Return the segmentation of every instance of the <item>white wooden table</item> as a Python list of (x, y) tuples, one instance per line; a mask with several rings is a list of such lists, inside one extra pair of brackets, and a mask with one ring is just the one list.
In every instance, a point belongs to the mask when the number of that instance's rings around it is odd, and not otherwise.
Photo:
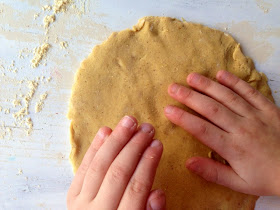
[[(49, 11), (42, 11), (42, 6), (54, 3), (49, 0), (1, 0), (0, 5), (0, 105), (2, 109), (0, 113), (0, 133), (3, 137), (0, 141), (0, 209), (66, 209), (65, 201), (66, 193), (73, 177), (68, 157), (70, 151), (67, 112), (74, 75), (80, 63), (91, 51), (93, 47), (106, 39), (112, 31), (121, 30), (133, 26), (139, 18), (147, 15), (170, 16), (204, 24), (230, 33), (240, 42), (246, 55), (252, 57), (258, 70), (266, 73), (277, 104), (280, 105), (280, 0), (274, 0), (172, 0), (144, 0), (140, 1), (122, 0), (118, 1), (110, 0), (75, 0), (76, 9), (71, 5), (65, 14), (58, 14), (55, 22), (50, 26), (49, 39), (51, 46), (46, 58), (41, 62), (47, 66), (41, 65), (35, 69), (30, 68), (30, 61), (33, 55), (30, 51), (41, 44), (46, 38), (42, 20)], [(14, 124), (13, 114), (19, 110), (20, 106), (14, 107), (13, 102), (16, 96), (21, 100), (21, 94), (25, 95), (29, 91), (27, 81), (36, 79), (43, 76), (52, 78), (51, 82), (40, 81), (34, 96), (30, 102), (29, 115), (34, 123), (34, 129), (30, 136), (26, 135), (23, 125)], [(262, 197), (258, 202), (256, 209), (280, 209), (280, 199), (276, 197)], [(41, 112), (35, 114), (34, 107), (40, 96), (47, 91), (49, 95)], [(58, 44), (65, 40), (69, 46), (63, 50)], [(34, 15), (40, 13), (35, 20)]]

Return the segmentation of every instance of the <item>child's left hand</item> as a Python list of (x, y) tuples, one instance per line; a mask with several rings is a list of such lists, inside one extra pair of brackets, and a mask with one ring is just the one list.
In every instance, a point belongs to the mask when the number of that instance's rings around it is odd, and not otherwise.
[(136, 119), (125, 115), (113, 132), (109, 127), (104, 127), (99, 130), (86, 154), (85, 155), (81, 164), (70, 187), (67, 197), (67, 203), (68, 209), (104, 209), (108, 210), (119, 209), (145, 209), (150, 210), (154, 209), (159, 210), (165, 209), (165, 196), (163, 191), (159, 190), (151, 191), (152, 186), (157, 167), (160, 160), (163, 148), (161, 142), (157, 140), (153, 140), (154, 134), (154, 128), (149, 124), (145, 123), (138, 127)]

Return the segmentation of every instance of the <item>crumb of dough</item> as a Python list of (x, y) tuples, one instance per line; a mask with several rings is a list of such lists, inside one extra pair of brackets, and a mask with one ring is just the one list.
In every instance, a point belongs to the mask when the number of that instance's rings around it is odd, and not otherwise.
[(16, 98), (13, 102), (13, 106), (16, 107), (17, 106), (21, 106), (21, 101), (17, 99)]
[(23, 95), (24, 106), (17, 112), (13, 114), (13, 116), (17, 123), (21, 125), (25, 124), (26, 131), (28, 135), (30, 134), (33, 128), (33, 124), (31, 118), (26, 115), (29, 115), (29, 111), (30, 103), (37, 89), (39, 84), (37, 81), (33, 80), (34, 81), (28, 81), (29, 92), (24, 96)]
[(22, 54), (22, 50), (20, 50), (18, 58), (19, 57), (21, 59), (23, 59), (24, 58)]
[(2, 107), (0, 105), (0, 113), (2, 111)]
[(10, 108), (6, 108), (8, 109), (4, 109), (4, 113), (7, 114), (11, 113), (10, 112)]
[(8, 134), (11, 138), (12, 134), (12, 129), (10, 128), (6, 128), (7, 136)]
[(45, 101), (48, 95), (48, 94), (46, 91), (45, 93), (41, 95), (39, 101), (36, 103), (35, 108), (35, 113), (37, 113), (41, 111), (44, 105), (44, 101)]
[[(25, 107), (22, 108), (17, 112), (13, 114), (13, 117), (18, 121), (22, 120), (23, 118), (29, 114), (28, 109)], [(20, 124), (22, 124), (21, 122)]]
[(0, 133), (0, 139), (4, 139), (6, 135), (6, 133), (7, 132), (3, 131), (1, 132)]
[(46, 43), (45, 43), (40, 46), (35, 48), (33, 54), (34, 52), (34, 56), (31, 62), (32, 64), (32, 68), (34, 68), (38, 67), (38, 66), (40, 62), (45, 56), (48, 51), (50, 47), (50, 44)]
[(49, 28), (44, 28), (46, 29), (45, 32), (46, 37), (45, 38), (44, 42), (48, 42), (49, 38), (49, 36), (47, 36), (49, 32)]
[(45, 11), (51, 11), (52, 10), (52, 6), (50, 5), (46, 5), (42, 7), (42, 10)]
[(49, 15), (45, 16), (44, 21), (43, 19), (44, 27), (47, 28), (48, 28), (52, 22), (53, 23), (56, 19), (56, 17), (53, 13), (53, 15)]
[(65, 12), (67, 9), (68, 4), (69, 4), (73, 1), (69, 0), (55, 0), (54, 2), (53, 9), (54, 13), (63, 12)]
[(145, 23), (145, 18), (141, 18), (143, 19), (139, 19), (138, 23), (134, 26), (133, 25), (133, 29), (132, 27), (133, 31), (136, 31), (134, 32), (139, 31), (143, 28), (143, 27)]
[[(28, 55), (32, 53), (32, 51), (27, 48), (24, 48), (20, 50), (19, 53), (18, 58), (23, 59), (26, 57), (30, 56)], [(22, 70), (22, 67), (21, 68)]]
[(50, 82), (52, 79), (52, 77), (49, 77), (45, 80), (48, 82)]
[(40, 13), (36, 13), (36, 15), (35, 13), (33, 19), (35, 20), (39, 17)]
[(28, 86), (30, 90), (27, 95), (26, 95), (24, 99), (27, 104), (29, 103), (34, 95), (35, 92), (39, 84), (38, 82), (34, 81), (28, 81)]
[(22, 169), (18, 169), (18, 171), (16, 175), (22, 175), (23, 174), (23, 170)]
[(60, 45), (61, 49), (66, 49), (68, 46), (68, 44), (65, 40), (64, 42), (60, 42)]
[(12, 60), (11, 64), (6, 68), (7, 70), (11, 72), (16, 73), (18, 72), (18, 68), (16, 67), (15, 66), (15, 60)]
[(27, 127), (27, 130), (26, 131), (29, 136), (31, 132), (32, 132), (33, 128), (33, 123), (30, 117), (29, 117), (25, 119), (25, 123)]

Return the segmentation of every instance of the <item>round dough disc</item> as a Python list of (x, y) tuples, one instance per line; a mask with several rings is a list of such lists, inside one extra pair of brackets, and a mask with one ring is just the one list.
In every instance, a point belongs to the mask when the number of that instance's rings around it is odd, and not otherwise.
[(230, 36), (222, 32), (201, 25), (166, 17), (143, 17), (134, 28), (112, 33), (107, 41), (95, 47), (89, 57), (83, 61), (76, 75), (75, 82), (73, 87), (69, 113), (69, 117), (71, 121), (71, 141), (72, 149), (70, 157), (75, 172), (79, 166), (85, 153), (99, 128), (104, 125), (114, 128), (119, 120), (125, 115), (133, 115), (138, 119), (139, 123), (148, 122), (155, 126), (156, 132), (156, 138), (161, 140), (164, 146), (164, 151), (155, 179), (154, 188), (160, 188), (166, 192), (168, 209), (253, 209), (257, 197), (242, 194), (206, 181), (190, 172), (185, 167), (185, 161), (192, 156), (202, 156), (207, 157), (210, 149), (179, 127), (172, 124), (165, 118), (163, 110), (166, 105), (175, 105), (189, 111), (191, 111), (168, 96), (167, 89), (168, 85), (175, 82), (186, 86), (186, 76), (191, 72), (198, 72), (214, 80), (217, 70), (226, 69), (246, 81), (273, 101), (265, 75), (256, 71), (251, 59), (244, 56), (238, 43)]

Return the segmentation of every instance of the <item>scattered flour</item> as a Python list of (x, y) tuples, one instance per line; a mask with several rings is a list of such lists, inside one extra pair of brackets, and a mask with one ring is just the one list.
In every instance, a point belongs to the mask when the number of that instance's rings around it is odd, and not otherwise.
[(60, 46), (62, 49), (66, 49), (68, 46), (68, 44), (65, 40), (64, 42), (60, 42)]
[(21, 106), (21, 101), (17, 99), (16, 98), (13, 102), (13, 106), (16, 107), (17, 106)]
[(45, 11), (51, 11), (52, 10), (52, 6), (48, 5), (46, 5), (42, 7), (42, 10)]
[(70, 0), (55, 0), (54, 2), (53, 9), (54, 13), (65, 12), (67, 10), (67, 6), (73, 1)]
[(45, 16), (43, 20), (44, 26), (46, 28), (48, 28), (49, 27), (51, 23), (53, 23), (56, 19), (55, 15), (53, 14), (54, 15), (49, 15)]
[(36, 103), (35, 108), (35, 113), (37, 113), (41, 111), (44, 105), (44, 101), (45, 101), (48, 95), (48, 94), (46, 91), (45, 93), (41, 95), (39, 101)]
[(25, 128), (28, 135), (30, 134), (33, 128), (33, 123), (31, 119), (28, 115), (29, 115), (29, 111), (30, 103), (37, 89), (39, 84), (37, 81), (33, 80), (34, 81), (28, 81), (29, 92), (23, 97), (24, 105), (19, 111), (13, 114), (13, 116), (17, 123), (22, 126), (24, 126), (25, 123)]
[(50, 44), (46, 43), (45, 43), (40, 46), (34, 49), (34, 56), (31, 62), (32, 68), (34, 68), (38, 67), (38, 66), (40, 62), (43, 58), (44, 56), (45, 58), (46, 54), (48, 51), (50, 47)]
[(18, 169), (18, 171), (16, 175), (22, 175), (23, 174), (23, 170), (22, 169)]
[(35, 15), (34, 13), (34, 18), (33, 19), (35, 20), (39, 17), (40, 13), (36, 13)]
[(10, 109), (8, 108), (6, 109), (4, 109), (4, 113), (7, 114), (11, 113), (10, 112)]
[(32, 132), (33, 128), (33, 123), (30, 117), (29, 117), (25, 119), (25, 123), (27, 127), (27, 130), (26, 131), (29, 136), (31, 132)]

